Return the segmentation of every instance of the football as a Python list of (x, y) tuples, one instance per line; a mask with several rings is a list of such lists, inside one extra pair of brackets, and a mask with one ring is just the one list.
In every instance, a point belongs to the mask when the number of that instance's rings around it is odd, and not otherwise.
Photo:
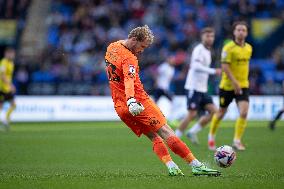
[(232, 147), (227, 145), (224, 145), (217, 148), (214, 155), (214, 159), (216, 163), (219, 167), (226, 168), (231, 166), (236, 159), (236, 154)]

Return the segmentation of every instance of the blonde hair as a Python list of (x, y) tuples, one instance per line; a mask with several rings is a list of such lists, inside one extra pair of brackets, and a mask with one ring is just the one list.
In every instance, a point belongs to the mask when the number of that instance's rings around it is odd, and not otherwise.
[(129, 38), (135, 37), (137, 40), (138, 41), (142, 42), (146, 40), (151, 44), (152, 44), (154, 40), (154, 36), (153, 33), (150, 28), (146, 25), (143, 26), (134, 28), (129, 34), (128, 37)]

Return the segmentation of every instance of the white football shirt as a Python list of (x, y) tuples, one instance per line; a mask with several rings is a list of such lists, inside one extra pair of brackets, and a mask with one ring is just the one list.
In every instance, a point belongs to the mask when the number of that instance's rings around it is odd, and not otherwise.
[(216, 73), (215, 69), (211, 68), (210, 67), (212, 59), (210, 50), (205, 47), (202, 43), (200, 43), (193, 49), (191, 59), (190, 67), (188, 72), (186, 81), (185, 85), (185, 89), (189, 90), (193, 90), (204, 93), (207, 92), (208, 88), (208, 82), (209, 74), (214, 74)]
[(174, 75), (174, 71), (175, 71), (174, 67), (170, 65), (166, 62), (163, 62), (158, 68), (157, 83), (157, 87), (164, 90), (169, 90), (169, 89), (171, 82), (172, 79)]

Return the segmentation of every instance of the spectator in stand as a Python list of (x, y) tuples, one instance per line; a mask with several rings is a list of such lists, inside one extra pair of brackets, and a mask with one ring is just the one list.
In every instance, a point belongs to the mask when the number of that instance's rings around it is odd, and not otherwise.
[[(145, 51), (145, 55), (140, 59), (141, 67), (141, 74), (147, 74), (143, 70), (150, 69), (155, 64), (159, 64), (163, 62), (169, 54), (185, 53), (194, 46), (201, 29), (207, 26), (214, 26), (216, 33), (216, 50), (215, 54), (219, 54), (224, 38), (227, 37), (231, 30), (230, 26), (234, 20), (244, 19), (250, 21), (252, 17), (265, 18), (277, 17), (281, 18), (284, 13), (284, 4), (281, 0), (267, 1), (245, 0), (238, 1), (234, 0), (225, 1), (221, 0), (207, 1), (185, 0), (178, 1), (170, 0), (145, 1), (139, 0), (114, 0), (106, 1), (100, 0), (96, 1), (74, 0), (52, 0), (50, 13), (46, 20), (48, 26), (47, 49), (42, 58), (44, 64), (39, 64), (40, 69), (28, 69), (30, 77), (31, 86), (35, 81), (32, 75), (39, 70), (43, 70), (54, 77), (52, 85), (58, 88), (63, 82), (82, 82), (95, 90), (85, 91), (87, 95), (96, 94), (106, 95), (108, 91), (99, 89), (107, 86), (107, 84), (97, 82), (105, 79), (104, 71), (100, 68), (104, 59), (102, 53), (110, 42), (126, 37), (128, 31), (135, 26), (139, 25), (148, 24), (153, 30), (156, 36), (153, 46)], [(185, 78), (182, 69), (177, 68), (177, 72), (174, 77), (173, 88), (177, 90), (175, 93), (180, 94), (184, 93), (183, 86)], [(151, 82), (153, 77), (142, 77), (146, 90), (151, 90)], [(21, 2), (18, 7), (23, 7), (28, 0), (7, 0), (7, 2)], [(217, 81), (212, 87), (214, 92), (215, 91)], [(252, 80), (259, 81), (254, 74)], [(257, 95), (262, 90), (252, 92)], [(283, 64), (279, 64), (278, 68), (282, 69)], [(46, 71), (43, 67), (49, 67)], [(0, 14), (7, 14), (1, 11)], [(223, 15), (227, 15), (225, 20)], [(189, 56), (184, 59), (189, 60)], [(254, 90), (259, 90), (256, 86)]]

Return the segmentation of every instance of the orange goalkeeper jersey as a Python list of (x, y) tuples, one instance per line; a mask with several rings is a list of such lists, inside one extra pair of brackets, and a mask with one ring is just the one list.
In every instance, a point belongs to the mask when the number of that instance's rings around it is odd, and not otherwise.
[(136, 56), (126, 47), (121, 43), (124, 41), (119, 41), (112, 43), (108, 46), (107, 51), (105, 56), (106, 66), (106, 70), (108, 75), (109, 83), (113, 100), (116, 107), (117, 106), (126, 105), (128, 98), (135, 97), (137, 101), (142, 102), (150, 98), (145, 91), (139, 77), (139, 71), (138, 60)]

